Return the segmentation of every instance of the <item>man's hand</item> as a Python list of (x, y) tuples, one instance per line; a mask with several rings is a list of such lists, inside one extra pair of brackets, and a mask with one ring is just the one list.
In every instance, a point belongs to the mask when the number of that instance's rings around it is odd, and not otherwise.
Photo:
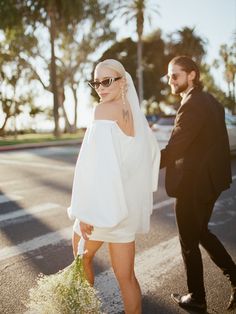
[(91, 235), (92, 231), (93, 231), (94, 227), (88, 224), (81, 222), (80, 223), (80, 228), (82, 236), (85, 240), (89, 240), (88, 234), (89, 235)]

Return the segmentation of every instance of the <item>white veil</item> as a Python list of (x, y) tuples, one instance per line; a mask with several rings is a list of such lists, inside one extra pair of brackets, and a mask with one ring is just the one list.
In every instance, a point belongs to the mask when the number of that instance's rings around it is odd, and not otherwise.
[[(135, 133), (134, 142), (132, 146), (133, 153), (135, 156), (135, 162), (132, 166), (134, 171), (138, 169), (142, 174), (144, 178), (150, 175), (152, 170), (151, 167), (151, 163), (157, 150), (159, 151), (158, 145), (155, 139), (149, 126), (145, 116), (141, 109), (137, 93), (132, 79), (129, 73), (125, 71), (125, 76), (127, 84), (127, 92), (126, 96), (131, 108), (133, 118), (134, 126)], [(157, 183), (158, 168), (155, 177)], [(160, 158), (160, 156), (157, 157)]]
[(135, 133), (135, 138), (140, 141), (146, 140), (145, 139), (145, 138), (149, 129), (146, 128), (149, 128), (147, 121), (140, 107), (140, 105), (137, 93), (132, 79), (129, 73), (125, 71), (125, 75), (127, 83), (127, 99), (131, 107), (131, 109), (133, 117)]
[(136, 202), (135, 206), (140, 218), (136, 227), (136, 232), (140, 232), (143, 233), (148, 232), (150, 225), (150, 220), (149, 215), (151, 214), (153, 206), (153, 197), (152, 192), (157, 190), (159, 172), (160, 156), (160, 150), (157, 141), (152, 132), (149, 126), (145, 116), (140, 107), (136, 90), (132, 79), (129, 73), (126, 72), (125, 75), (127, 83), (127, 92), (126, 97), (131, 107), (133, 118), (135, 134), (132, 145), (130, 145), (130, 153), (136, 158), (131, 158), (132, 162), (129, 166), (129, 171), (133, 171), (129, 174), (129, 178), (132, 178), (132, 186), (135, 187), (135, 194)]

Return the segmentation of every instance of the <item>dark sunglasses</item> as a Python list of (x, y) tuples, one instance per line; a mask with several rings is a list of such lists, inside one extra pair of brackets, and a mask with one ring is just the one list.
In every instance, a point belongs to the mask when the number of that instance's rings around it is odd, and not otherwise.
[[(175, 81), (177, 80), (181, 73), (174, 73), (170, 75), (167, 74), (168, 81), (170, 79), (171, 79)], [(188, 72), (183, 70), (180, 72), (184, 72), (188, 74)]]
[(100, 81), (90, 81), (88, 82), (89, 86), (95, 89), (98, 89), (101, 84), (104, 87), (108, 87), (114, 82), (122, 78), (123, 77), (118, 77), (116, 78), (108, 78), (103, 80), (99, 82)]
[(170, 80), (171, 79), (175, 81), (176, 80), (177, 80), (179, 75), (177, 74), (170, 74), (172, 75), (167, 75), (167, 79)]

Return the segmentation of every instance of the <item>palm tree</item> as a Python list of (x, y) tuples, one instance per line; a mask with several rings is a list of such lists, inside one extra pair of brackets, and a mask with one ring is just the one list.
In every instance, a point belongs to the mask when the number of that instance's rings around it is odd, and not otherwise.
[(202, 38), (195, 33), (195, 28), (194, 28), (185, 27), (180, 30), (171, 34), (170, 36), (169, 49), (170, 54), (174, 56), (179, 55), (184, 55), (192, 57), (196, 62), (201, 63), (202, 60), (206, 53), (205, 46), (207, 44), (207, 40)]
[[(235, 104), (236, 96), (235, 86), (236, 84), (236, 43), (235, 43), (230, 46), (225, 44), (221, 45), (219, 53), (225, 69), (224, 72), (224, 76), (228, 86), (228, 97), (232, 99)], [(235, 108), (233, 108), (235, 113), (236, 112), (236, 107), (234, 106)]]
[(150, 15), (147, 11), (148, 7), (148, 0), (136, 0), (130, 1), (128, 0), (124, 5), (124, 1), (122, 1), (122, 5), (119, 5), (119, 9), (121, 10), (121, 17), (126, 17), (126, 23), (133, 22), (133, 20), (136, 24), (136, 31), (138, 36), (137, 47), (137, 69), (138, 87), (138, 91), (140, 103), (142, 103), (143, 99), (143, 46), (142, 39), (144, 27), (144, 23), (146, 18), (148, 19), (149, 23), (151, 23), (151, 19), (152, 13), (159, 14), (157, 7), (152, 6)]

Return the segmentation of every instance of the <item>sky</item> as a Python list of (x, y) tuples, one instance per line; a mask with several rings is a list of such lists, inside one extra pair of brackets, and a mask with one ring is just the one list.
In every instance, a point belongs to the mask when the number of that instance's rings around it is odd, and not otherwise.
[(233, 34), (236, 30), (236, 0), (155, 0), (151, 0), (152, 4), (158, 3), (161, 16), (157, 18), (156, 23), (165, 33), (172, 32), (185, 26), (196, 27), (196, 33), (209, 40), (208, 51), (209, 55), (208, 58), (211, 59), (218, 56), (219, 46), (223, 43), (228, 43), (233, 41)]
[[(219, 46), (225, 43), (232, 44), (234, 37), (236, 41), (236, 0), (149, 0), (149, 7), (158, 6), (159, 15), (153, 14), (151, 27), (147, 22), (145, 26), (145, 32), (146, 34), (153, 29), (160, 28), (164, 37), (169, 33), (171, 33), (181, 29), (186, 26), (195, 29), (196, 34), (208, 41), (206, 48), (207, 51), (206, 62), (211, 64), (213, 60), (219, 57)], [(126, 28), (128, 27), (120, 27), (118, 38), (119, 39), (129, 34), (135, 38), (134, 31), (134, 27)]]
[[(229, 44), (233, 44), (233, 37), (236, 41), (236, 0), (149, 0), (149, 12), (152, 13), (152, 8), (158, 5), (159, 15), (153, 14), (152, 25), (146, 24), (144, 30), (146, 35), (156, 28), (161, 28), (164, 39), (167, 34), (180, 30), (184, 27), (195, 27), (196, 34), (201, 37), (209, 41), (206, 47), (207, 51), (206, 62), (211, 64), (214, 59), (219, 57), (219, 51), (220, 45), (225, 43)], [(87, 88), (80, 87), (78, 96), (79, 100), (78, 113), (78, 126), (87, 126), (90, 120), (91, 112), (91, 105), (90, 90)], [(118, 28), (117, 41), (125, 37), (129, 37), (136, 38), (134, 25), (127, 26), (124, 22), (119, 21), (114, 24)], [(220, 69), (212, 71), (217, 85), (226, 90), (226, 85), (222, 79), (223, 75)], [(71, 97), (67, 90), (65, 104), (70, 120), (73, 117)], [(37, 101), (38, 104), (43, 103), (51, 105), (53, 100), (52, 95), (45, 92)]]
[[(153, 14), (153, 18), (151, 26), (147, 23), (145, 26), (144, 30), (146, 34), (157, 28), (161, 28), (164, 38), (167, 34), (181, 29), (186, 26), (191, 27), (195, 27), (196, 34), (208, 41), (206, 48), (207, 51), (206, 62), (210, 64), (212, 63), (214, 59), (219, 58), (219, 46), (225, 43), (232, 44), (234, 37), (236, 40), (236, 0), (149, 0), (149, 7), (158, 5), (158, 10), (160, 15)], [(130, 36), (135, 39), (134, 25), (127, 26), (119, 22), (118, 27), (119, 31), (117, 35), (117, 40)], [(80, 106), (78, 115), (80, 124), (87, 123), (89, 120), (90, 111), (86, 110), (88, 98), (86, 92), (82, 91), (85, 96), (84, 99), (84, 104)], [(217, 85), (225, 89), (226, 85), (222, 79), (223, 75), (219, 71), (213, 70), (213, 74)]]

